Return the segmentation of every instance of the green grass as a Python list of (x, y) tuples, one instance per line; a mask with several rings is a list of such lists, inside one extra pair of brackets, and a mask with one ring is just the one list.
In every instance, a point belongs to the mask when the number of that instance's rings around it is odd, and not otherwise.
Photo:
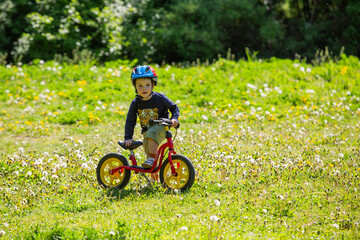
[[(166, 94), (179, 105), (181, 112), (181, 124), (175, 144), (176, 151), (190, 158), (196, 169), (196, 180), (190, 191), (183, 193), (167, 193), (158, 183), (151, 189), (144, 188), (146, 181), (138, 175), (132, 174), (129, 185), (122, 191), (101, 189), (98, 185), (95, 173), (97, 161), (108, 152), (118, 152), (127, 156), (128, 152), (121, 149), (115, 142), (123, 139), (125, 119), (128, 107), (135, 94), (129, 79), (131, 68), (125, 64), (109, 63), (104, 66), (64, 65), (48, 62), (43, 65), (0, 66), (0, 197), (0, 233), (3, 239), (181, 239), (270, 239), (359, 239), (360, 203), (359, 199), (360, 173), (360, 63), (358, 58), (344, 55), (340, 61), (313, 66), (297, 61), (275, 59), (237, 62), (221, 59), (211, 66), (177, 67), (173, 66), (155, 67), (159, 76), (159, 85), (155, 90)], [(140, 128), (136, 127), (136, 139), (141, 139)], [(140, 160), (145, 159), (141, 150), (136, 153)]]

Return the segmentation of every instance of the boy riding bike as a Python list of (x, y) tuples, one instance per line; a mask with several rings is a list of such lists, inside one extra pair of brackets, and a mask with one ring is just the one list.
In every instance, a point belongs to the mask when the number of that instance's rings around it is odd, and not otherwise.
[(165, 139), (165, 126), (159, 125), (158, 124), (152, 125), (150, 123), (150, 119), (155, 120), (162, 118), (169, 118), (169, 110), (171, 113), (171, 121), (174, 127), (178, 126), (179, 112), (180, 114), (178, 106), (162, 93), (153, 92), (154, 87), (157, 85), (158, 79), (156, 72), (151, 66), (143, 65), (145, 66), (138, 66), (134, 68), (131, 74), (131, 80), (137, 95), (130, 105), (127, 116), (125, 126), (125, 146), (130, 146), (134, 139), (133, 140), (134, 129), (137, 120), (137, 116), (139, 117), (142, 129), (144, 150), (147, 156), (147, 160), (141, 165), (145, 168), (151, 168), (156, 158), (157, 151), (160, 143)]

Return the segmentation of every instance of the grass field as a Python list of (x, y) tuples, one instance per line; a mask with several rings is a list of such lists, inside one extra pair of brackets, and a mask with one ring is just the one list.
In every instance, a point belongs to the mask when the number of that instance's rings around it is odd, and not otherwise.
[[(168, 193), (157, 183), (153, 189), (144, 188), (146, 181), (138, 175), (132, 174), (129, 185), (122, 191), (101, 189), (97, 183), (95, 171), (97, 163), (106, 153), (114, 152), (129, 155), (117, 145), (117, 140), (123, 140), (125, 119), (129, 105), (135, 94), (130, 81), (131, 63), (122, 61), (108, 63), (103, 66), (57, 64), (53, 62), (36, 61), (33, 65), (0, 66), (0, 180), (0, 238), (5, 239), (268, 239), (360, 239), (360, 233), (360, 149), (360, 62), (358, 58), (344, 55), (339, 61), (314, 66), (298, 61), (275, 59), (238, 62), (222, 59), (211, 65), (177, 66), (154, 66), (159, 76), (159, 85), (154, 90), (164, 93), (181, 107), (181, 124), (175, 143), (176, 151), (190, 158), (196, 169), (195, 183), (189, 191)], [(135, 138), (141, 140), (140, 129), (137, 125)], [(137, 158), (144, 159), (142, 150), (137, 150)]]

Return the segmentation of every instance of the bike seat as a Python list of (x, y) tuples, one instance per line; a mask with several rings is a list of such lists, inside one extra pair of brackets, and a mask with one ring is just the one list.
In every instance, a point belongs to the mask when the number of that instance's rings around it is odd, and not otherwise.
[(137, 148), (142, 145), (144, 144), (140, 141), (136, 141), (132, 142), (133, 143), (129, 146), (125, 146), (124, 143), (125, 142), (118, 141), (118, 144), (124, 149), (128, 150), (132, 150)]

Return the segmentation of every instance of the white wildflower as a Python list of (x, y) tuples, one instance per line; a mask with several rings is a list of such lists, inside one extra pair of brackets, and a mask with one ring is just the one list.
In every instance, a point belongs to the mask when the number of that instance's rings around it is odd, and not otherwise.
[(220, 219), (220, 218), (214, 215), (210, 217), (210, 220), (214, 222), (218, 222)]
[(214, 202), (216, 206), (220, 206), (220, 201), (219, 200), (215, 200)]
[(307, 88), (306, 93), (310, 94), (314, 94), (315, 92), (315, 91), (311, 89), (308, 89)]
[(37, 159), (36, 159), (34, 163), (35, 166), (42, 165), (43, 161), (43, 159), (41, 158)]
[(181, 231), (188, 231), (188, 227), (184, 226), (178, 229)]
[(334, 224), (331, 226), (337, 229), (339, 229), (339, 225), (338, 224)]
[(247, 83), (247, 87), (255, 90), (258, 88), (256, 86), (249, 83)]
[(202, 114), (201, 118), (206, 121), (208, 121), (208, 120), (207, 116), (203, 115)]

